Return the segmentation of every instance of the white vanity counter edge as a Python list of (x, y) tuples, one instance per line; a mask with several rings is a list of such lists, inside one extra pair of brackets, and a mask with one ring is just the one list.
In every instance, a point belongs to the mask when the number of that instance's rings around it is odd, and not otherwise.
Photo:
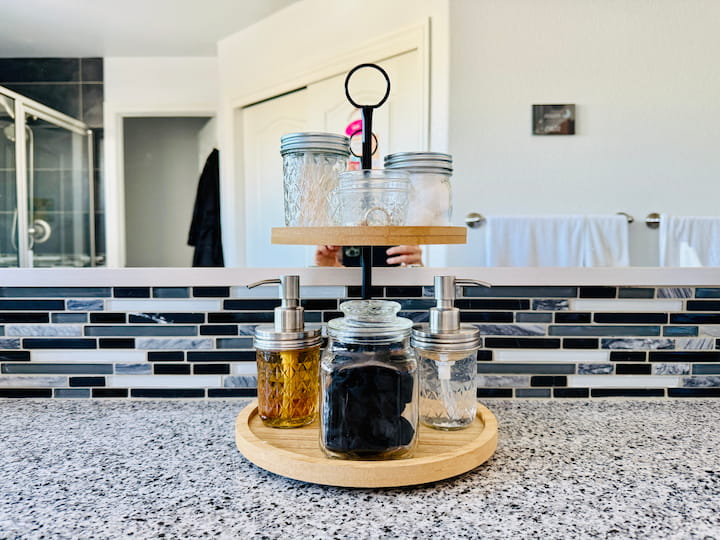
[[(26, 269), (0, 269), (0, 287), (86, 287), (111, 286), (243, 286), (253, 282), (286, 274), (299, 274), (302, 285), (361, 285), (361, 272), (359, 268), (48, 268)], [(699, 286), (720, 285), (720, 268), (655, 268), (651, 267), (583, 268), (453, 267), (435, 268), (373, 268), (372, 284), (389, 286), (432, 285), (434, 275), (454, 275), (461, 278), (477, 279), (499, 286)]]

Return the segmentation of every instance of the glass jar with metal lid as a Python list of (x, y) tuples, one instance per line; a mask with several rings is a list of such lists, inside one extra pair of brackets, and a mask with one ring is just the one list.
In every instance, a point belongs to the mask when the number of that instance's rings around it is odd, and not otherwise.
[(280, 153), (283, 158), (283, 182), (285, 226), (329, 226), (333, 224), (329, 209), (329, 196), (337, 186), (339, 173), (345, 171), (350, 153), (348, 137), (331, 133), (308, 132), (304, 133), (291, 133), (282, 136)]
[(430, 323), (414, 325), (412, 336), (412, 344), (418, 356), (420, 387), (420, 422), (435, 429), (454, 430), (467, 427), (474, 421), (477, 409), (476, 384), (477, 365), (476, 353), (480, 343), (479, 330), (473, 325), (459, 323), (459, 309), (454, 307), (456, 285), (465, 284), (489, 286), (483, 282), (467, 280), (456, 280), (454, 276), (435, 276), (434, 285), (437, 306), (430, 309)]
[(277, 279), (264, 280), (247, 286), (252, 287), (265, 284), (280, 284), (281, 305), (274, 310), (274, 324), (258, 326), (255, 331), (254, 345), (256, 349), (257, 370), (258, 414), (265, 425), (280, 428), (300, 427), (314, 421), (317, 416), (319, 392), (319, 362), (322, 337), (320, 326), (304, 325), (303, 312), (299, 297), (299, 275), (287, 275)]
[(325, 454), (333, 458), (377, 460), (409, 457), (417, 444), (418, 407), (417, 365), (415, 355), (409, 343), (412, 321), (396, 316), (401, 306), (396, 302), (377, 300), (354, 300), (340, 304), (345, 317), (332, 319), (328, 324), (329, 342), (321, 361), (320, 444)]
[(411, 186), (406, 224), (417, 226), (447, 226), (451, 224), (452, 208), (451, 177), (453, 172), (451, 155), (437, 152), (402, 152), (385, 156), (384, 163), (386, 169), (398, 169), (409, 172)]

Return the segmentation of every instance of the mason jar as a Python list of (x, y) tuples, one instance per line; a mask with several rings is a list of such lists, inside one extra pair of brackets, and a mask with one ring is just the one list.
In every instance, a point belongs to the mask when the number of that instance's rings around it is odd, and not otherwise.
[(333, 222), (329, 207), (330, 195), (337, 186), (339, 174), (346, 170), (350, 153), (348, 137), (331, 133), (308, 132), (287, 134), (281, 137), (281, 155), (283, 159), (283, 182), (285, 226), (331, 226)]
[(452, 156), (448, 154), (435, 152), (403, 152), (384, 156), (385, 169), (402, 170), (408, 172), (410, 180), (409, 207), (406, 224), (412, 226), (447, 226), (451, 225), (452, 209), (452, 193), (451, 189), (452, 163)]
[(418, 428), (418, 379), (416, 358), (409, 341), (413, 321), (396, 316), (401, 306), (396, 302), (377, 300), (355, 300), (342, 303), (340, 307), (345, 316), (331, 320), (328, 324), (329, 342), (321, 360), (320, 446), (328, 457), (344, 459), (379, 460), (410, 457), (417, 444)]

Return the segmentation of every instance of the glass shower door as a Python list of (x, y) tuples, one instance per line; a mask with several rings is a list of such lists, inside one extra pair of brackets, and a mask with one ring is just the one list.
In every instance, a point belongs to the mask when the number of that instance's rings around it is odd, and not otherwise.
[(0, 95), (0, 267), (15, 267), (19, 266), (17, 235), (16, 150), (15, 145), (14, 100), (9, 97)]
[(28, 158), (26, 163), (28, 192), (28, 248), (30, 252), (31, 267), (71, 266), (80, 267), (93, 265), (93, 196), (90, 176), (92, 169), (90, 165), (91, 132), (72, 130), (29, 113), (26, 117), (29, 139)]

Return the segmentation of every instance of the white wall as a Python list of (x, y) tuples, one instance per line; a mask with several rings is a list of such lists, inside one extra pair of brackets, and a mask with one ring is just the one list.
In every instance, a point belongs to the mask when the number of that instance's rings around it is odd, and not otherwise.
[[(224, 207), (222, 221), (225, 261), (228, 266), (244, 265), (242, 240), (244, 235), (242, 210), (244, 206), (241, 165), (236, 158), (236, 151), (241, 134), (236, 132), (238, 107), (297, 88), (310, 80), (318, 80), (324, 75), (334, 75), (333, 66), (346, 67), (347, 59), (356, 51), (381, 38), (431, 19), (431, 126), (430, 147), (441, 152), (447, 148), (447, 130), (449, 65), (448, 60), (448, 0), (364, 0), (362, 4), (324, 0), (301, 0), (250, 27), (219, 42), (218, 55), (220, 78), (220, 103), (218, 122), (221, 165), (221, 186)], [(308, 73), (316, 73), (317, 77), (308, 77)]]
[[(717, 215), (720, 196), (720, 72), (715, 65), (720, 49), (720, 2), (713, 0), (502, 0), (452, 0), (451, 8), (450, 150), (455, 159), (454, 185), (462, 186), (464, 197), (455, 199), (455, 224), (461, 224), (466, 212), (495, 213), (582, 213), (627, 211), (637, 219), (630, 229), (634, 264), (656, 264), (657, 231), (648, 230), (643, 221), (648, 212), (667, 212), (682, 215)], [(531, 104), (575, 103), (577, 116), (575, 136), (531, 136)], [(450, 264), (469, 265), (477, 262), (464, 247), (451, 247)], [(481, 233), (470, 230), (470, 238)]]
[(218, 65), (216, 57), (106, 57), (104, 61), (104, 89), (105, 95), (104, 114), (105, 162), (104, 169), (106, 186), (105, 195), (107, 242), (107, 264), (112, 267), (123, 266), (125, 249), (122, 149), (122, 116), (215, 116), (218, 99)]

